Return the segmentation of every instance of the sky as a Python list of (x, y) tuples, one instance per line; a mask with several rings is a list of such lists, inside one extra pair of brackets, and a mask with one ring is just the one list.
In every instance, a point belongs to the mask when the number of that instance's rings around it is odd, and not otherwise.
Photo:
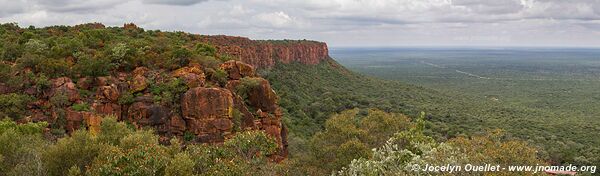
[(214, 35), (219, 34), (248, 37), (252, 39), (306, 39), (327, 42), (330, 47), (349, 47), (442, 46), (556, 46), (579, 47), (600, 47), (600, 0), (0, 0), (0, 23), (15, 22), (22, 26), (32, 25), (39, 27), (54, 25), (72, 25), (91, 22), (100, 22), (110, 26), (121, 26), (125, 23), (132, 22), (148, 30), (183, 31), (198, 34)]

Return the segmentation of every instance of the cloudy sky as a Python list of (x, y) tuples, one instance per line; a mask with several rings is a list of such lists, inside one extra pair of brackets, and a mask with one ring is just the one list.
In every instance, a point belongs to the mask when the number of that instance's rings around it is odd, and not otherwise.
[(0, 22), (16, 22), (22, 26), (72, 25), (89, 22), (99, 22), (112, 26), (120, 26), (127, 22), (133, 22), (146, 29), (156, 29), (172, 31), (183, 31), (201, 34), (223, 34), (249, 37), (255, 39), (307, 39), (325, 41), (331, 46), (532, 46), (575, 46), (600, 47), (600, 0), (0, 0)]

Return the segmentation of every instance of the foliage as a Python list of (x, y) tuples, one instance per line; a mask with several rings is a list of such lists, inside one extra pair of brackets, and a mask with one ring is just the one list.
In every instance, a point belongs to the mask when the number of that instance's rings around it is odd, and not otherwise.
[(135, 102), (135, 97), (131, 92), (127, 91), (126, 91), (122, 93), (121, 93), (120, 97), (118, 99), (118, 103), (121, 105), (127, 105), (131, 104)]
[(155, 101), (159, 102), (163, 104), (167, 104), (176, 105), (180, 99), (181, 95), (187, 91), (188, 89), (187, 85), (183, 80), (176, 78), (178, 79), (172, 79), (165, 83), (154, 84), (150, 86), (150, 92), (154, 95)]
[[(413, 171), (414, 166), (421, 167), (427, 165), (460, 165), (464, 166), (465, 164), (480, 165), (488, 164), (505, 166), (510, 165), (544, 165), (545, 163), (538, 158), (536, 153), (536, 149), (528, 145), (523, 141), (504, 139), (500, 139), (497, 132), (490, 133), (486, 136), (477, 136), (471, 139), (461, 138), (457, 138), (445, 143), (437, 143), (434, 139), (423, 134), (423, 128), (424, 122), (421, 117), (416, 126), (408, 130), (397, 133), (392, 137), (381, 147), (374, 150), (371, 158), (354, 159), (349, 166), (342, 169), (333, 175), (410, 175), (431, 174), (431, 172), (424, 172), (418, 169)], [(444, 175), (469, 175), (474, 173), (464, 172), (459, 172), (451, 173), (445, 172)], [(515, 174), (505, 171), (493, 173), (496, 175), (510, 175)]]
[(326, 122), (324, 131), (316, 133), (309, 141), (308, 152), (298, 154), (298, 161), (304, 165), (300, 167), (312, 168), (314, 174), (320, 175), (329, 173), (342, 167), (350, 163), (354, 158), (366, 158), (370, 156), (370, 149), (381, 145), (396, 132), (408, 129), (412, 124), (408, 118), (404, 115), (387, 113), (374, 109), (368, 110), (366, 114), (361, 114), (359, 109), (354, 109), (341, 112), (341, 113), (332, 115)]
[(14, 122), (8, 119), (3, 119), (0, 123), (0, 175), (39, 175), (37, 176), (45, 175), (45, 169), (43, 166), (43, 160), (40, 154), (46, 148), (44, 147), (49, 143), (43, 139), (41, 134), (43, 130), (48, 124), (45, 122), (20, 124), (18, 125)]
[(26, 112), (27, 104), (33, 100), (33, 98), (27, 95), (18, 94), (14, 93), (9, 93), (11, 94), (1, 94), (0, 97), (0, 118), (9, 117), (13, 119), (19, 119), (26, 114), (28, 114)]
[(190, 176), (194, 175), (193, 168), (194, 170), (194, 162), (188, 154), (184, 152), (180, 153), (177, 153), (167, 166), (165, 170), (165, 176)]
[(225, 86), (227, 83), (228, 77), (228, 73), (221, 69), (216, 69), (210, 68), (206, 70), (207, 78), (212, 81), (217, 83), (221, 86)]
[(204, 43), (198, 43), (195, 47), (195, 48), (194, 52), (200, 55), (205, 56), (209, 56), (216, 57), (217, 50), (216, 49), (214, 46)]
[(76, 111), (90, 111), (90, 107), (87, 103), (83, 102), (81, 103), (77, 103), (72, 105), (71, 108)]
[(224, 142), (224, 146), (235, 152), (235, 154), (242, 157), (247, 160), (251, 160), (256, 158), (256, 157), (260, 158), (274, 153), (277, 146), (275, 140), (263, 132), (261, 131), (252, 132), (254, 131), (247, 131), (245, 132), (241, 132), (237, 134), (232, 138)]
[(81, 74), (83, 76), (97, 77), (104, 76), (108, 75), (110, 70), (112, 69), (112, 65), (111, 65), (109, 60), (108, 59), (98, 58), (93, 58), (89, 56), (85, 55), (80, 55), (82, 56), (79, 56), (77, 64), (75, 65), (75, 69), (77, 73)]

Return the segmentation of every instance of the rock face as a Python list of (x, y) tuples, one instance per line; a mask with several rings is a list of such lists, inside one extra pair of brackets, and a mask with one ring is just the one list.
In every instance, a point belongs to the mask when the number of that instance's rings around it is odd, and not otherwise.
[(182, 110), (183, 118), (187, 125), (187, 129), (198, 136), (199, 142), (207, 142), (212, 143), (219, 142), (223, 142), (226, 136), (232, 134), (233, 123), (231, 119), (233, 118), (233, 95), (229, 90), (220, 88), (206, 88), (198, 87), (200, 88), (189, 89), (184, 95), (182, 99)]
[(219, 54), (226, 54), (234, 57), (257, 68), (269, 68), (273, 66), (278, 62), (284, 63), (297, 62), (313, 65), (319, 63), (323, 60), (328, 58), (328, 48), (325, 43), (310, 41), (255, 41), (243, 37), (221, 36), (201, 36), (201, 41), (214, 45), (217, 49)]

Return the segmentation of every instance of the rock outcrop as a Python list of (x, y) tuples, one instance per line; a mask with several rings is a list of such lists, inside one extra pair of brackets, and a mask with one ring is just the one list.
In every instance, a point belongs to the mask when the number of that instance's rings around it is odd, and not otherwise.
[(201, 36), (200, 40), (215, 46), (217, 49), (219, 54), (226, 54), (251, 65), (257, 68), (270, 68), (279, 62), (283, 63), (298, 62), (312, 65), (317, 64), (326, 59), (329, 58), (327, 44), (320, 42), (302, 40), (298, 41), (293, 40), (273, 41), (257, 41), (242, 37), (223, 36), (219, 36)]
[[(209, 67), (191, 62), (175, 70), (165, 69), (150, 69), (146, 67), (137, 67), (132, 71), (116, 70), (108, 76), (96, 77), (81, 77), (74, 81), (67, 77), (62, 77), (50, 80), (50, 84), (44, 87), (31, 87), (20, 91), (31, 96), (36, 96), (37, 100), (27, 104), (31, 115), (22, 121), (48, 121), (54, 126), (63, 126), (68, 134), (83, 127), (96, 134), (100, 129), (100, 123), (105, 115), (112, 115), (121, 121), (126, 121), (138, 128), (153, 127), (160, 136), (161, 143), (168, 143), (170, 138), (180, 138), (202, 143), (221, 143), (236, 134), (243, 131), (258, 130), (263, 131), (277, 141), (279, 151), (270, 158), (278, 161), (287, 157), (287, 131), (282, 122), (282, 111), (277, 102), (278, 97), (266, 79), (260, 78), (256, 71), (257, 69), (273, 67), (276, 63), (286, 63), (297, 62), (305, 64), (317, 64), (329, 58), (327, 44), (313, 41), (256, 41), (241, 37), (217, 36), (195, 36), (194, 40), (211, 44), (216, 47), (218, 58), (234, 58), (218, 66), (213, 65)], [(12, 88), (0, 83), (0, 94), (16, 91)], [(129, 26), (133, 31), (136, 26)]]

